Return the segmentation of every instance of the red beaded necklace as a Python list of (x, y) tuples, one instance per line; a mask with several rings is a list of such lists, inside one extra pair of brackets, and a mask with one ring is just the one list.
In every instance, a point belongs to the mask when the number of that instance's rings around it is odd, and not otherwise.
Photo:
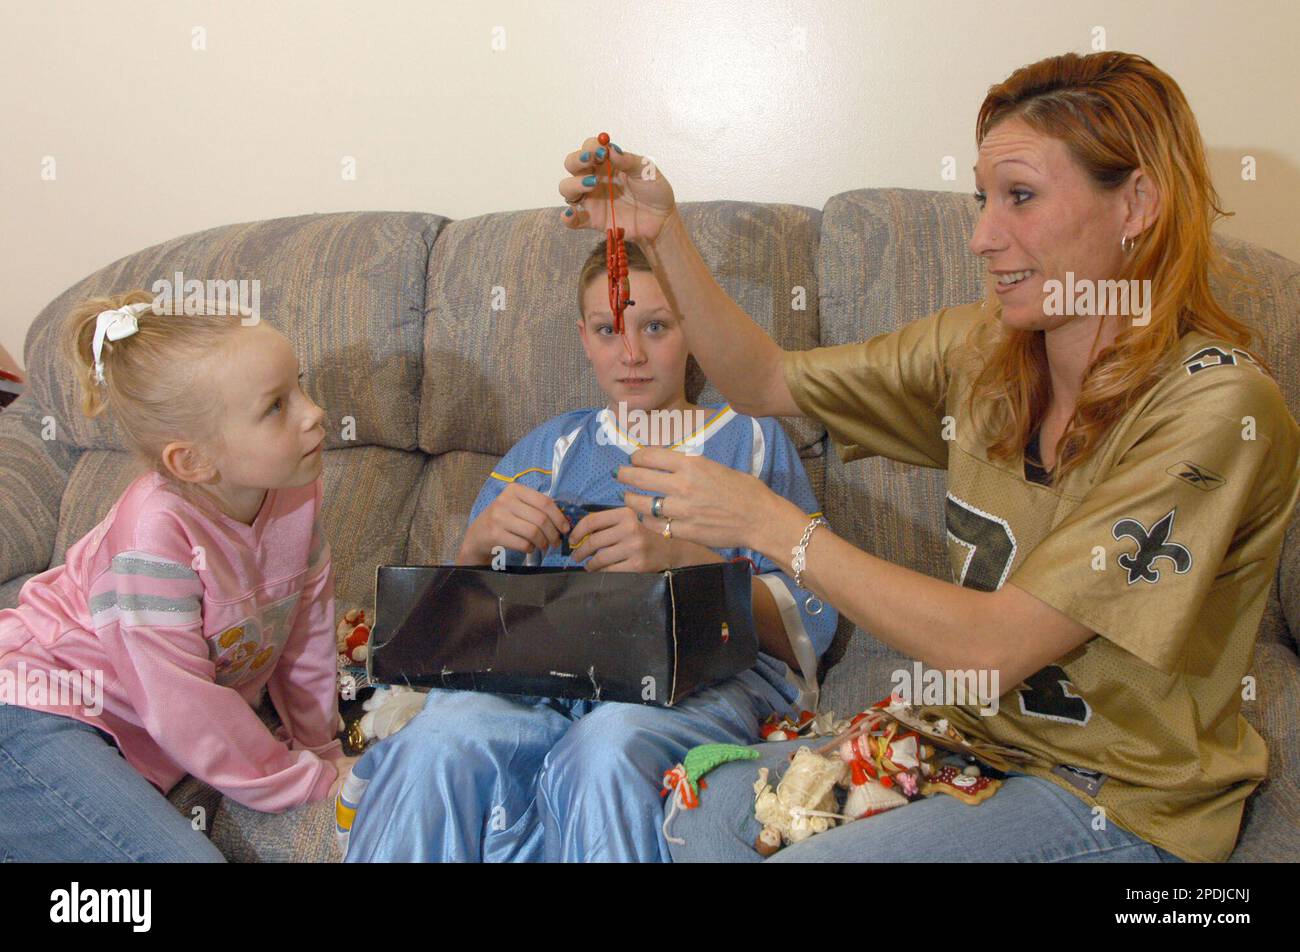
[(624, 335), (625, 345), (630, 349), (625, 333), (624, 314), (626, 308), (635, 304), (630, 298), (630, 285), (626, 246), (624, 240), (624, 229), (617, 226), (614, 203), (612, 158), (609, 133), (603, 132), (598, 135), (598, 141), (606, 150), (606, 166), (609, 226), (606, 232), (606, 244), (609, 303), (613, 317), (613, 326), (615, 333)]

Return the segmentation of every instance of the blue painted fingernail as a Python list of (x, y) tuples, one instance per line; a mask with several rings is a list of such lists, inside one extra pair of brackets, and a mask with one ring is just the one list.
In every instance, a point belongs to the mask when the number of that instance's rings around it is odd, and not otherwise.
[(587, 175), (582, 181), (583, 186), (588, 187), (596, 185), (596, 176), (592, 175)]
[(614, 479), (618, 480), (618, 469), (617, 467), (611, 470), (611, 475)]
[(583, 151), (580, 156), (580, 161), (585, 162), (590, 160), (590, 151)]
[(565, 210), (565, 217), (572, 217), (574, 212), (572, 207), (570, 207)]
[(606, 151), (603, 147), (596, 149), (596, 161), (603, 161), (606, 156)]
[(615, 143), (611, 143), (611, 147), (620, 154), (623, 154), (624, 150)]

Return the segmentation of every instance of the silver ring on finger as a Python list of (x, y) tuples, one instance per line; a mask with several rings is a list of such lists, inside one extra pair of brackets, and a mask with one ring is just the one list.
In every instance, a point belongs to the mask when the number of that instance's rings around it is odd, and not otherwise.
[(656, 496), (653, 500), (651, 510), (652, 515), (656, 518), (663, 518), (663, 505), (665, 501), (665, 497), (661, 496)]

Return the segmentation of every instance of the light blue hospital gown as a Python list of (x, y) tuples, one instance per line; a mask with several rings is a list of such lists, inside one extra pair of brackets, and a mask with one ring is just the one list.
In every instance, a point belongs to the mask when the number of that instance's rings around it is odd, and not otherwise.
[[(816, 706), (816, 662), (832, 639), (838, 615), (829, 605), (815, 617), (802, 607), (807, 594), (771, 561), (755, 552), (726, 548), (723, 557), (749, 556), (759, 568), (753, 584), (768, 584), (780, 609), (802, 670), (797, 676), (782, 662), (762, 652), (754, 669), (692, 694), (671, 708), (622, 703), (521, 697), (440, 689), (431, 690), (420, 713), (396, 734), (374, 745), (358, 762), (344, 790), (342, 816), (355, 806), (350, 832), (340, 828), (348, 861), (670, 861), (662, 831), (661, 777), (693, 746), (711, 742), (752, 743), (768, 714)], [(558, 499), (585, 504), (621, 505), (624, 488), (611, 475), (638, 447), (607, 409), (567, 412), (532, 431), (503, 457), (475, 500), (471, 523), (511, 481), (518, 481)], [(711, 407), (707, 425), (675, 449), (704, 456), (757, 477), (812, 516), (819, 508), (795, 448), (775, 419), (740, 416), (728, 407)], [(556, 547), (546, 553), (542, 565), (576, 565)], [(514, 564), (523, 563), (523, 554), (510, 552)]]

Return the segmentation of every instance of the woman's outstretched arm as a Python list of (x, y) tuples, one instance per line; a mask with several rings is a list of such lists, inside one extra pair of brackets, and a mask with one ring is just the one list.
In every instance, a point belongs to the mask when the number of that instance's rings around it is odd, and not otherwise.
[(756, 417), (802, 415), (785, 381), (783, 369), (784, 350), (721, 288), (692, 242), (679, 215), (674, 210), (653, 243), (643, 248), (671, 307), (681, 317), (689, 348), (705, 374), (738, 412)]
[[(806, 566), (802, 581), (856, 624), (890, 646), (935, 668), (958, 671), (983, 670), (997, 673), (1001, 692), (1008, 690), (1094, 636), (1090, 629), (1011, 583), (991, 593), (968, 588), (894, 564), (863, 551), (823, 526), (816, 530), (805, 550)], [(793, 506), (756, 522), (754, 546), (790, 571), (792, 543), (798, 542), (809, 519)]]

